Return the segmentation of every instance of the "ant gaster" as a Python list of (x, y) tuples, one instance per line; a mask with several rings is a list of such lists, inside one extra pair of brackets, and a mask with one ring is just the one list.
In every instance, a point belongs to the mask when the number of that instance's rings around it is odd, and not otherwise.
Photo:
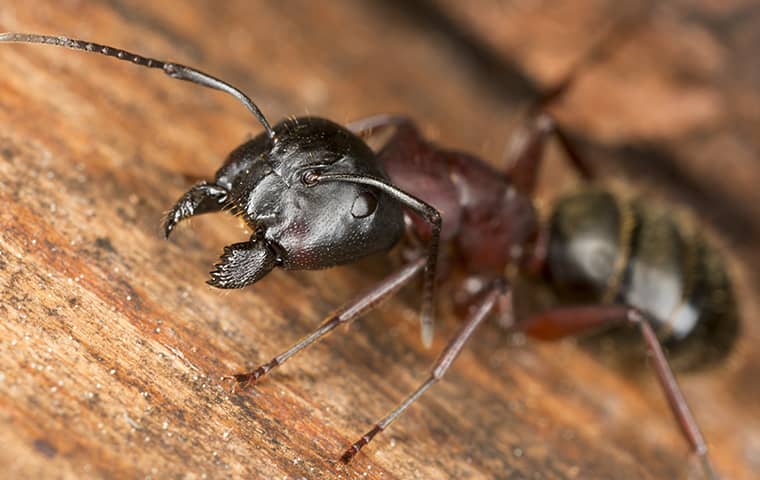
[[(405, 237), (418, 247), (406, 264), (327, 318), (316, 330), (267, 363), (250, 372), (226, 377), (240, 387), (249, 386), (339, 325), (357, 319), (423, 271), (421, 330), (424, 345), (432, 343), (437, 262), (459, 265), (483, 286), (471, 298), (466, 320), (438, 358), (425, 382), (346, 450), (341, 458), (346, 463), (443, 376), (476, 329), (493, 311), (511, 303), (512, 271), (536, 278), (553, 288), (564, 303), (518, 321), (516, 326), (532, 337), (548, 340), (629, 325), (638, 329), (654, 364), (655, 373), (684, 436), (709, 477), (714, 477), (705, 441), (677, 383), (661, 344), (695, 364), (714, 360), (728, 353), (738, 330), (735, 304), (726, 272), (717, 253), (697, 235), (687, 233), (671, 217), (653, 215), (643, 204), (621, 200), (602, 190), (590, 189), (559, 199), (547, 222), (540, 222), (532, 201), (543, 148), (549, 134), (557, 137), (575, 171), (588, 180), (594, 174), (542, 107), (568, 88), (572, 74), (537, 105), (514, 150), (509, 168), (502, 173), (474, 156), (441, 149), (425, 140), (407, 117), (376, 115), (344, 126), (319, 117), (291, 118), (271, 126), (256, 105), (242, 92), (223, 81), (187, 66), (155, 60), (103, 45), (63, 37), (10, 33), (0, 34), (0, 42), (42, 43), (103, 54), (162, 71), (171, 77), (229, 93), (253, 113), (265, 131), (232, 151), (212, 182), (198, 183), (181, 197), (165, 218), (164, 233), (168, 237), (180, 221), (195, 215), (226, 210), (242, 217), (253, 231), (250, 241), (228, 245), (207, 282), (218, 288), (240, 288), (257, 282), (277, 266), (286, 269), (319, 269), (352, 262), (374, 253), (388, 250)], [(394, 132), (376, 154), (363, 139), (390, 127)]]

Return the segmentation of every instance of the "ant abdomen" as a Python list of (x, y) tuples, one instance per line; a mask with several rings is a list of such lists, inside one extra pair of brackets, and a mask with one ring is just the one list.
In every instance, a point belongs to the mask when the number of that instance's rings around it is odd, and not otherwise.
[(579, 191), (560, 198), (553, 209), (548, 226), (550, 232), (546, 265), (547, 276), (555, 292), (563, 303), (619, 303), (635, 307), (651, 316), (653, 326), (660, 340), (669, 351), (672, 362), (677, 369), (692, 369), (716, 364), (730, 352), (738, 334), (739, 324), (733, 289), (722, 256), (689, 221), (636, 200), (625, 199), (607, 191), (594, 189)]

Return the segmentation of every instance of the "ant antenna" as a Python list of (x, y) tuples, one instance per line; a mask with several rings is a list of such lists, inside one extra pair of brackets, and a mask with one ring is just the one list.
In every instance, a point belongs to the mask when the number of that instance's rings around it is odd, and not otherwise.
[(240, 90), (221, 80), (198, 70), (181, 64), (166, 62), (142, 56), (123, 50), (95, 43), (75, 39), (71, 39), (64, 36), (54, 36), (19, 33), (0, 33), (0, 42), (37, 43), (57, 46), (105, 55), (146, 67), (161, 69), (165, 74), (174, 79), (188, 81), (206, 87), (222, 91), (231, 95), (241, 103), (254, 115), (264, 128), (270, 140), (274, 143), (276, 139), (274, 131), (256, 104)]
[(440, 213), (432, 206), (412, 195), (381, 179), (365, 175), (347, 174), (324, 174), (314, 173), (315, 177), (313, 181), (337, 181), (362, 184), (374, 187), (410, 208), (425, 219), (431, 226), (431, 237), (429, 241), (427, 256), (424, 272), (421, 317), (420, 315), (422, 343), (427, 348), (432, 345), (434, 326), (435, 288), (439, 243), (442, 221)]

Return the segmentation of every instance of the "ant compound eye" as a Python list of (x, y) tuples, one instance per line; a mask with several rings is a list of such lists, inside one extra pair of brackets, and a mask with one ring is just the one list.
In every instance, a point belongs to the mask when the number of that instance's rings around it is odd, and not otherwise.
[(377, 199), (371, 192), (361, 192), (356, 198), (352, 206), (351, 213), (355, 218), (364, 218), (374, 213), (377, 207)]
[(304, 172), (301, 178), (302, 183), (307, 186), (312, 186), (318, 183), (320, 176), (320, 172), (315, 169), (311, 169), (313, 170), (308, 170)]

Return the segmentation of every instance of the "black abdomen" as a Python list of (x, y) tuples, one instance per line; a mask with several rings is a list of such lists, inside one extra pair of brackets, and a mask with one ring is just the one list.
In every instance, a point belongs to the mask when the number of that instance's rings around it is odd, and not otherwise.
[(622, 303), (631, 305), (647, 313), (653, 318), (658, 336), (670, 352), (673, 362), (682, 368), (692, 368), (718, 360), (730, 351), (738, 332), (737, 310), (729, 278), (719, 253), (684, 222), (677, 221), (675, 216), (646, 207), (639, 202), (622, 200), (609, 192), (592, 190), (579, 192), (559, 199), (550, 218), (550, 234), (547, 268), (552, 285), (563, 302), (584, 303)]

